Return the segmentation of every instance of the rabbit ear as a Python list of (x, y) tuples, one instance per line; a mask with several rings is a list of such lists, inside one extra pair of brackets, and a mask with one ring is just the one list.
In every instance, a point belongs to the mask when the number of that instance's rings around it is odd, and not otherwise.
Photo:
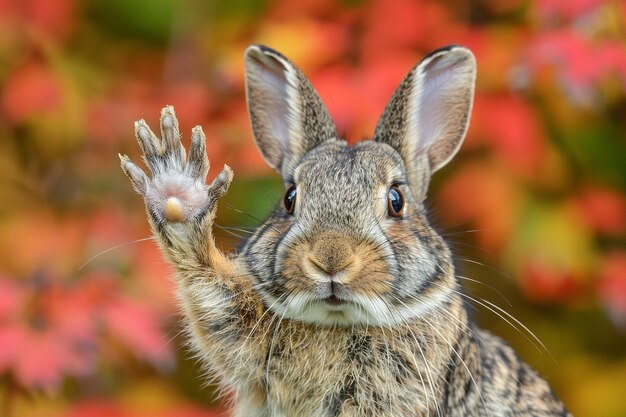
[(296, 66), (278, 52), (261, 45), (249, 46), (245, 53), (246, 93), (247, 104), (255, 140), (266, 162), (273, 168), (286, 175), (307, 151), (327, 140), (337, 138), (336, 129), (325, 106), (308, 80)]
[(426, 183), (430, 174), (447, 164), (459, 149), (467, 130), (472, 106), (476, 73), (476, 65), (474, 56), (468, 49), (456, 46), (450, 46), (435, 51), (426, 57), (408, 73), (392, 97), (376, 127), (375, 140), (389, 144), (399, 152), (405, 161), (408, 171), (416, 169), (415, 164), (426, 158), (428, 165)]

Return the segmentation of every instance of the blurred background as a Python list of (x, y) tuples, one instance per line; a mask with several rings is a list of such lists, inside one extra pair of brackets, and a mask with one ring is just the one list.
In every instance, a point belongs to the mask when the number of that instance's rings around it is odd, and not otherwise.
[[(205, 417), (223, 415), (225, 407), (184, 345), (168, 269), (150, 238), (142, 205), (119, 168), (117, 152), (139, 158), (132, 122), (143, 117), (156, 128), (161, 106), (174, 104), (186, 139), (195, 123), (205, 127), (209, 155), (216, 170), (228, 161), (236, 173), (235, 183), (220, 207), (217, 223), (245, 229), (257, 225), (283, 193), (279, 179), (262, 161), (252, 141), (244, 100), (242, 54), (249, 43), (264, 43), (283, 52), (303, 69), (321, 94), (343, 135), (352, 143), (372, 134), (379, 115), (404, 74), (429, 51), (451, 43), (469, 46), (478, 58), (479, 74), (474, 112), (468, 138), (458, 157), (435, 177), (430, 194), (433, 221), (455, 248), (461, 281), (474, 300), (472, 313), (479, 323), (505, 338), (545, 377), (576, 416), (626, 416), (626, 83), (626, 3), (619, 0), (274, 0), (186, 1), (164, 0), (0, 0), (0, 416)], [(242, 231), (216, 228), (221, 246), (232, 249)], [(523, 326), (533, 332), (546, 346), (547, 352)], [(522, 326), (489, 303), (509, 312)]]

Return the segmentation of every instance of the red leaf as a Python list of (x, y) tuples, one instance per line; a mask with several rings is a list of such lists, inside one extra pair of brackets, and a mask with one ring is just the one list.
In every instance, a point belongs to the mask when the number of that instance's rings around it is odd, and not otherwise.
[(540, 34), (529, 46), (527, 60), (532, 73), (538, 73), (544, 66), (553, 67), (557, 72), (556, 80), (576, 99), (581, 92), (587, 94), (608, 74), (615, 74), (620, 77), (622, 82), (626, 84), (626, 48), (622, 43), (609, 40), (591, 40), (575, 30), (568, 28)]
[(171, 266), (166, 262), (156, 246), (153, 242), (145, 242), (135, 248), (133, 257), (136, 268), (133, 274), (133, 279), (139, 284), (140, 290), (144, 296), (143, 299), (150, 301), (152, 307), (158, 309), (161, 315), (167, 315), (174, 314), (177, 310), (175, 296), (175, 284), (171, 278), (173, 273)]
[(477, 228), (477, 236), (481, 247), (494, 251), (500, 250), (507, 242), (517, 219), (515, 209), (520, 205), (520, 198), (517, 191), (501, 173), (495, 172), (492, 166), (474, 164), (476, 165), (466, 165), (444, 184), (439, 196), (440, 200), (437, 205), (441, 210), (442, 215), (448, 224), (465, 225), (472, 224), (472, 228)]
[(199, 81), (190, 80), (185, 82), (179, 82), (168, 85), (163, 93), (162, 101), (175, 107), (177, 117), (180, 124), (181, 131), (185, 136), (189, 135), (192, 127), (203, 122), (208, 114), (211, 98), (205, 84)]
[(63, 376), (64, 370), (64, 349), (61, 342), (55, 335), (48, 332), (29, 331), (27, 337), (27, 342), (23, 343), (13, 368), (17, 381), (24, 387), (41, 389), (49, 391), (55, 389), (59, 384)]
[[(40, 300), (41, 306), (41, 313), (50, 331), (54, 333), (59, 339), (63, 340), (69, 345), (95, 346), (98, 340), (96, 329), (96, 315), (101, 306), (102, 301), (97, 298), (93, 287), (97, 286), (95, 279), (88, 276), (76, 286), (72, 288), (64, 288), (58, 285), (48, 288)], [(104, 287), (100, 291), (104, 290)]]
[(73, 0), (23, 0), (22, 3), (25, 12), (24, 14), (25, 22), (49, 36), (62, 37), (68, 34), (73, 26), (75, 11), (76, 8)]
[(103, 311), (103, 318), (109, 332), (125, 344), (137, 357), (147, 360), (160, 367), (170, 367), (174, 358), (171, 347), (159, 327), (158, 317), (146, 307), (132, 300), (120, 296), (108, 304)]
[(577, 207), (587, 224), (597, 232), (611, 234), (618, 234), (626, 231), (626, 199), (623, 195), (608, 189), (592, 188), (583, 192), (577, 201)]
[(418, 46), (429, 50), (450, 43), (459, 38), (460, 25), (454, 21), (448, 9), (438, 2), (425, 0), (375, 0), (370, 3), (366, 10), (363, 40), (363, 57), (378, 55), (381, 51), (389, 52), (403, 48)]
[(48, 68), (42, 64), (32, 62), (19, 67), (10, 74), (6, 82), (4, 92), (2, 96), (2, 104), (7, 115), (11, 122), (17, 124), (22, 123), (31, 117), (39, 113), (44, 113), (54, 110), (60, 106), (62, 99), (62, 87), (60, 79)]
[(472, 128), (477, 136), (481, 134), (490, 146), (491, 145), (507, 166), (527, 177), (533, 177), (541, 166), (545, 154), (544, 143), (546, 139), (540, 121), (529, 103), (516, 96), (504, 94), (502, 95), (477, 95), (474, 110), (474, 124)]
[(27, 336), (23, 328), (14, 324), (5, 324), (0, 326), (0, 346), (3, 346), (0, 350), (0, 373), (4, 373), (13, 367), (20, 354), (23, 350), (24, 346), (28, 343)]
[(376, 56), (371, 56), (365, 60), (360, 68), (353, 68), (343, 64), (329, 67), (318, 73), (313, 77), (313, 82), (327, 106), (336, 124), (339, 133), (351, 142), (373, 135), (375, 125), (385, 106), (397, 86), (404, 76), (415, 63), (415, 54), (407, 52), (388, 55), (382, 50)]
[(541, 19), (545, 20), (564, 19), (574, 19), (593, 12), (593, 10), (604, 2), (601, 0), (536, 0), (533, 4), (537, 11)]
[(356, 124), (356, 116), (359, 112), (359, 102), (365, 101), (356, 99), (353, 86), (353, 72), (347, 65), (337, 65), (320, 72), (314, 77), (313, 81), (323, 100), (326, 104), (341, 135), (343, 134)]
[(575, 277), (575, 271), (560, 269), (554, 264), (549, 264), (538, 259), (529, 259), (521, 272), (521, 286), (525, 294), (532, 300), (541, 302), (550, 303), (558, 302), (576, 295), (580, 289), (580, 285), (578, 284), (581, 280)]
[(120, 205), (111, 204), (107, 205), (102, 204), (99, 209), (91, 212), (87, 220), (87, 226), (89, 230), (89, 238), (94, 241), (99, 245), (103, 245), (102, 249), (105, 250), (120, 243), (120, 242), (130, 238), (132, 229), (129, 218), (128, 213), (123, 210)]

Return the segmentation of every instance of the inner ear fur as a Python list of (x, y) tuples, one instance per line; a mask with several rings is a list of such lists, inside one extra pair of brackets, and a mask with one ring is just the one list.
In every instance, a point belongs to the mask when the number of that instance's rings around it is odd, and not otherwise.
[(476, 74), (476, 64), (474, 56), (468, 49), (458, 46), (450, 46), (436, 50), (428, 55), (408, 73), (394, 93), (378, 122), (375, 133), (375, 140), (389, 144), (399, 152), (411, 174), (409, 180), (426, 189), (431, 173), (446, 165), (453, 157), (461, 146), (467, 131), (473, 102)]

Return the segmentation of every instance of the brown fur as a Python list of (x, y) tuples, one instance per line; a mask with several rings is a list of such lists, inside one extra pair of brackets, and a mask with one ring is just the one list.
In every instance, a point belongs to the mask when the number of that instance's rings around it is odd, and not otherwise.
[[(164, 253), (175, 268), (179, 297), (192, 346), (224, 389), (234, 391), (236, 416), (392, 417), (417, 416), (569, 416), (546, 382), (499, 339), (474, 327), (469, 320), (455, 275), (450, 251), (441, 237), (429, 226), (423, 202), (430, 175), (453, 157), (464, 136), (472, 100), (475, 71), (472, 54), (459, 47), (437, 50), (409, 73), (391, 100), (378, 125), (374, 141), (366, 141), (351, 147), (336, 138), (325, 107), (302, 73), (282, 55), (265, 47), (251, 47), (246, 54), (248, 103), (257, 142), (267, 162), (282, 173), (286, 186), (298, 187), (293, 214), (280, 206), (248, 241), (240, 254), (230, 257), (217, 250), (211, 232), (217, 201), (227, 190), (233, 175), (227, 166), (209, 186), (204, 184), (208, 166), (202, 130), (194, 128), (189, 158), (178, 142), (178, 126), (172, 107), (164, 108), (161, 117), (162, 141), (141, 121), (136, 124), (136, 134), (153, 175), (151, 179), (125, 156), (121, 164), (136, 190), (144, 196), (151, 228)], [(401, 217), (388, 215), (387, 192), (397, 186), (405, 196)], [(171, 197), (182, 202), (172, 213)]]

